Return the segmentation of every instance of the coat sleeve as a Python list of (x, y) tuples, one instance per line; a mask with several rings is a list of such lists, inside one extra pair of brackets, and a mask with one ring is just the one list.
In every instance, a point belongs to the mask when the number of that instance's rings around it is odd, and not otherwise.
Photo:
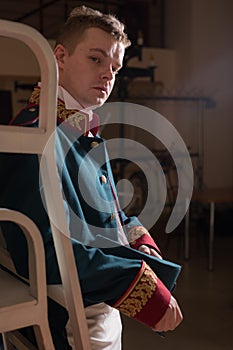
[(154, 240), (151, 236), (150, 234), (144, 226), (135, 226), (128, 230), (127, 235), (129, 241), (132, 248), (137, 249), (142, 245), (146, 245), (154, 249), (160, 254), (161, 254), (161, 252)]
[(152, 328), (155, 326), (165, 313), (168, 307), (171, 297), (170, 293), (160, 280), (158, 279), (156, 275), (146, 263), (143, 260), (141, 268), (129, 287), (121, 297), (116, 303), (112, 305), (120, 311), (127, 316), (136, 320), (143, 323)]
[(137, 217), (133, 216), (129, 217), (125, 214), (123, 210), (121, 210), (115, 185), (114, 180), (111, 169), (109, 166), (108, 171), (109, 175), (110, 173), (110, 180), (112, 184), (111, 189), (112, 187), (113, 196), (116, 202), (116, 205), (119, 210), (119, 214), (121, 222), (124, 227), (124, 230), (127, 237), (127, 239), (129, 243), (132, 248), (137, 249), (142, 245), (146, 245), (154, 249), (161, 255), (161, 252), (154, 240), (151, 236), (147, 229), (144, 227)]

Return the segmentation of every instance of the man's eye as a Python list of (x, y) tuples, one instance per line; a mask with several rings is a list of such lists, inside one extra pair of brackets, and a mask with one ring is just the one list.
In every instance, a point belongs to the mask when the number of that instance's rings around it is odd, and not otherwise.
[(96, 57), (92, 56), (89, 58), (94, 62), (95, 62), (99, 63), (100, 61), (100, 59)]

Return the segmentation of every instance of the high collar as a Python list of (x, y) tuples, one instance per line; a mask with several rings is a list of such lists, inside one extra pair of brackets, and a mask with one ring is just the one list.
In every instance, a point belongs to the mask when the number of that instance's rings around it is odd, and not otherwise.
[[(59, 87), (58, 92), (57, 117), (58, 125), (64, 122), (68, 123), (72, 128), (76, 128), (81, 133), (86, 136), (89, 136), (91, 132), (94, 136), (98, 131), (99, 119), (97, 115), (91, 111), (82, 108), (81, 111), (79, 107), (81, 105), (76, 101), (74, 99), (63, 87)], [(40, 84), (34, 88), (34, 89), (29, 100), (29, 104), (34, 105), (39, 105), (40, 95)], [(74, 103), (77, 108), (73, 108)]]
[(63, 101), (67, 110), (76, 110), (84, 113), (88, 115), (89, 117), (89, 121), (91, 121), (93, 117), (93, 111), (89, 109), (87, 109), (81, 106), (81, 104), (76, 100), (71, 95), (66, 89), (59, 85), (58, 88), (58, 98)]

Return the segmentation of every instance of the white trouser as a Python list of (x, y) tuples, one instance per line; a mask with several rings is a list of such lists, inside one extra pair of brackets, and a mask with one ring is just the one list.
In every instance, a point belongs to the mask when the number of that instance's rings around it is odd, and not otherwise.
[[(122, 326), (121, 322), (120, 313), (115, 309), (111, 307), (104, 303), (101, 303), (91, 306), (85, 308), (85, 312), (89, 331), (90, 336), (91, 348), (93, 350), (121, 350), (121, 338)], [(67, 327), (67, 331), (68, 339), (70, 346), (75, 350), (74, 346), (70, 324), (68, 321)]]

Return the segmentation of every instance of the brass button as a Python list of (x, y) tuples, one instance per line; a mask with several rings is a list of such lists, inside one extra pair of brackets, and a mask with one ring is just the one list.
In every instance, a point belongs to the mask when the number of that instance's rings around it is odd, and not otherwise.
[(100, 178), (101, 183), (106, 184), (107, 183), (107, 179), (106, 176), (102, 175)]
[(93, 141), (92, 143), (91, 141), (90, 147), (93, 148), (97, 147), (99, 144), (97, 141)]
[(115, 214), (113, 212), (110, 217), (110, 221), (114, 220), (115, 218)]

